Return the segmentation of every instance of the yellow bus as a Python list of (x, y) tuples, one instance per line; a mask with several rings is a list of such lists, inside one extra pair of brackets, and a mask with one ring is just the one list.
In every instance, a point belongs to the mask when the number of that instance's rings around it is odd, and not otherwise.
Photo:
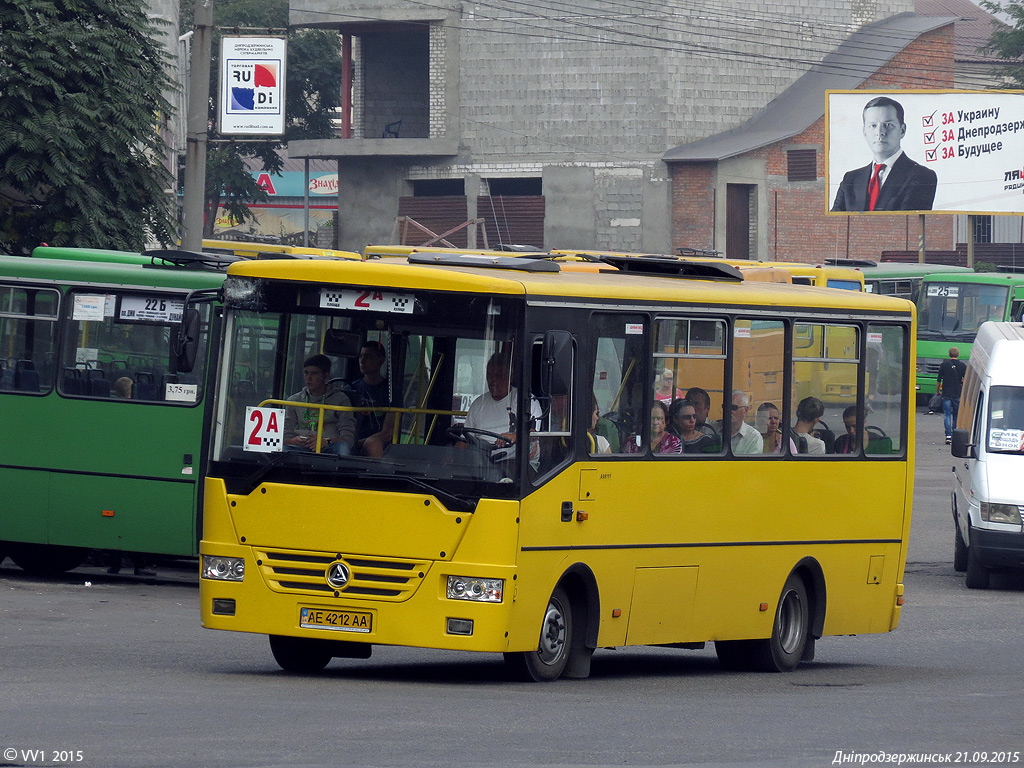
[(202, 250), (211, 253), (219, 253), (247, 258), (256, 258), (261, 254), (284, 254), (296, 256), (312, 256), (324, 258), (335, 258), (351, 260), (361, 260), (362, 256), (358, 253), (349, 251), (287, 245), (276, 243), (250, 242), (213, 239), (203, 239), (202, 244)]
[[(889, 632), (900, 620), (913, 487), (915, 309), (902, 299), (736, 279), (727, 269), (715, 280), (659, 272), (561, 273), (557, 261), (515, 257), (483, 261), (458, 254), (410, 254), (407, 259), (244, 261), (231, 265), (223, 288), (224, 334), (205, 493), (200, 586), (202, 624), (207, 628), (265, 634), (278, 665), (288, 671), (317, 672), (336, 657), (367, 658), (374, 644), (502, 653), (512, 674), (527, 681), (588, 677), (594, 649), (641, 645), (699, 648), (712, 641), (723, 666), (786, 672), (813, 658), (816, 640), (829, 636)], [(395, 415), (383, 454), (325, 451), (327, 413)], [(857, 388), (852, 415), (826, 404), (802, 434), (793, 429), (809, 382), (823, 361), (843, 370)], [(667, 367), (679, 394), (710, 393), (712, 410), (697, 441), (685, 418), (680, 438), (669, 439), (654, 382)], [(303, 372), (312, 353), (324, 354), (349, 401), (303, 389)], [(353, 362), (367, 344), (384, 356), (380, 398), (362, 397)], [(314, 419), (311, 450), (286, 450), (290, 408)], [(234, 369), (256, 357), (264, 374), (243, 391), (234, 386)], [(865, 385), (883, 360), (900, 384), (881, 394)], [(781, 415), (781, 434), (765, 442), (760, 417), (774, 407)], [(179, 341), (179, 367), (187, 367), (188, 334)]]

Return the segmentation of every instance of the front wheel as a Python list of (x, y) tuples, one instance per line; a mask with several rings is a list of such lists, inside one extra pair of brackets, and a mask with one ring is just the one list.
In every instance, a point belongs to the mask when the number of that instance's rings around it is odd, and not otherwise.
[(310, 674), (322, 671), (333, 658), (329, 642), (324, 640), (271, 635), (269, 639), (271, 649), (275, 660), (284, 671), (293, 673)]
[(988, 589), (990, 584), (990, 571), (981, 564), (977, 556), (975, 547), (967, 546), (966, 573), (965, 584), (970, 589)]
[(568, 597), (562, 587), (557, 587), (549, 599), (542, 624), (538, 649), (534, 651), (510, 653), (505, 654), (506, 663), (515, 678), (520, 680), (540, 682), (557, 680), (562, 674), (568, 661), (573, 639), (572, 609)]
[(958, 524), (954, 519), (955, 532), (953, 567), (956, 572), (964, 572), (968, 566), (968, 556), (967, 547), (960, 530)]

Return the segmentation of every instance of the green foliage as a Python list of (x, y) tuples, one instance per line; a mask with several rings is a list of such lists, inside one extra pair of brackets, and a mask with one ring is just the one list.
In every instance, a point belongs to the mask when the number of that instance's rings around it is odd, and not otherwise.
[(1007, 81), (999, 87), (1024, 88), (1024, 7), (1019, 0), (1012, 0), (1001, 2), (990, 0), (980, 0), (980, 4), (985, 10), (1004, 18), (1008, 16), (1012, 24), (1000, 25), (995, 29), (986, 45), (980, 49), (993, 54), (1007, 61), (998, 73)]
[(0, 5), (0, 199), (0, 248), (15, 253), (26, 252), (43, 241), (56, 245), (141, 249), (149, 237), (171, 243), (174, 223), (167, 193), (173, 179), (161, 163), (166, 149), (158, 130), (159, 117), (170, 108), (161, 93), (174, 87), (165, 73), (164, 55), (157, 41), (157, 33), (141, 0), (4, 0)]
[(996, 264), (992, 262), (976, 261), (974, 265), (974, 271), (987, 273), (990, 272), (996, 272), (997, 268)]

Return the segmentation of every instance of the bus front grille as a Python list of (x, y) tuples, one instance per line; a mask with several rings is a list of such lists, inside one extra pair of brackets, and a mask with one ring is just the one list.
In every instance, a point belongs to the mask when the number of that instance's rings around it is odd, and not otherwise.
[[(430, 565), (428, 561), (368, 557), (333, 553), (254, 549), (261, 575), (273, 591), (322, 597), (337, 592), (339, 597), (384, 600), (399, 602), (410, 597), (418, 587)], [(340, 560), (348, 566), (349, 578), (344, 586), (337, 588), (327, 582), (328, 567)]]

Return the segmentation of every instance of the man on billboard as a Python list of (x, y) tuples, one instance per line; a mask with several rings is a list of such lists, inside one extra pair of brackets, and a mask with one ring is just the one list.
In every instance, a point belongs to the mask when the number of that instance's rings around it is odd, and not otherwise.
[(937, 176), (933, 171), (908, 158), (900, 146), (907, 129), (902, 105), (890, 97), (875, 97), (866, 104), (863, 111), (863, 133), (874, 159), (872, 163), (846, 173), (840, 185), (831, 211), (902, 211), (931, 210), (936, 192)]

